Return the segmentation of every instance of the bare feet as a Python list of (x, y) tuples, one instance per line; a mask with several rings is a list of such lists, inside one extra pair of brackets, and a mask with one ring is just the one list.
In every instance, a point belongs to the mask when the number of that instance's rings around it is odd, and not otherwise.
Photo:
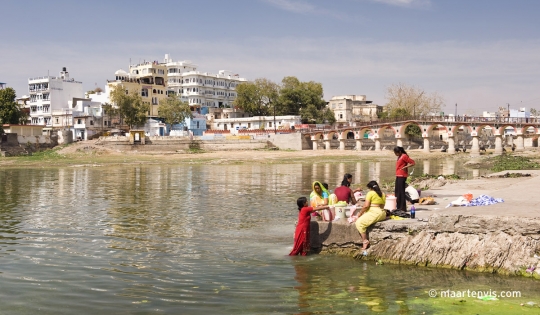
[(362, 250), (366, 250), (368, 249), (370, 244), (369, 240), (365, 240), (364, 239), (363, 244)]

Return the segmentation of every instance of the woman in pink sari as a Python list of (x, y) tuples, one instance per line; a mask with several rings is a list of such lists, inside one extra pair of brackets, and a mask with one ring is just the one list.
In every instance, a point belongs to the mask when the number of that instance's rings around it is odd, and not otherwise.
[(330, 207), (327, 205), (312, 207), (308, 206), (308, 201), (306, 197), (301, 197), (297, 199), (297, 204), (299, 212), (298, 221), (295, 232), (294, 239), (294, 246), (292, 250), (289, 255), (297, 255), (299, 254), (303, 256), (307, 255), (310, 249), (310, 229), (311, 213), (320, 210), (327, 209)]

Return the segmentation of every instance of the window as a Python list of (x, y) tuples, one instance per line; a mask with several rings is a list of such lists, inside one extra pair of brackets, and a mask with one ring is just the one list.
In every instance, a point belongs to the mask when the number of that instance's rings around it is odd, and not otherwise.
[(59, 122), (59, 118), (57, 117), (55, 117), (55, 123), (58, 124)]
[(90, 125), (94, 125), (94, 124), (93, 120), (90, 120)]
[(199, 121), (197, 121), (196, 124), (196, 128), (199, 129)]
[(144, 88), (141, 90), (141, 96), (144, 97), (148, 97), (148, 89)]

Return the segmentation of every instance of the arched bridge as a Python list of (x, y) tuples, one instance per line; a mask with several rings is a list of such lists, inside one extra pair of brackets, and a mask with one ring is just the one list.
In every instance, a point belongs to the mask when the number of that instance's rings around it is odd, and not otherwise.
[(491, 129), (495, 138), (495, 150), (494, 154), (502, 154), (503, 150), (503, 142), (504, 130), (511, 126), (515, 131), (516, 141), (516, 151), (524, 150), (524, 136), (528, 130), (534, 129), (534, 135), (538, 135), (540, 123), (537, 118), (515, 118), (453, 117), (425, 116), (407, 120), (402, 120), (367, 122), (359, 126), (351, 126), (329, 129), (309, 130), (301, 131), (305, 136), (309, 136), (311, 141), (313, 141), (313, 150), (317, 150), (317, 142), (322, 139), (324, 141), (326, 150), (330, 150), (330, 142), (335, 134), (340, 142), (340, 150), (345, 150), (345, 142), (349, 133), (353, 131), (356, 142), (356, 147), (360, 149), (366, 132), (372, 132), (376, 151), (381, 151), (381, 139), (380, 135), (387, 129), (393, 132), (397, 146), (402, 146), (406, 128), (410, 125), (417, 125), (421, 130), (424, 144), (423, 149), (425, 153), (430, 153), (430, 145), (429, 132), (436, 128), (446, 130), (448, 138), (448, 147), (447, 152), (452, 155), (456, 152), (455, 148), (457, 131), (463, 128), (467, 129), (472, 139), (471, 155), (480, 155), (479, 137), (480, 131), (487, 127)]

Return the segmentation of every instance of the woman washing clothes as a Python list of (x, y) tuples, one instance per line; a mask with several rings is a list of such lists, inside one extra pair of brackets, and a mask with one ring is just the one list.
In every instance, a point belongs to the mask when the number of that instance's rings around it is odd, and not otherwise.
[(350, 187), (352, 180), (353, 176), (352, 175), (347, 173), (344, 176), (340, 186), (335, 189), (334, 192), (337, 198), (337, 201), (343, 201), (354, 205), (358, 202), (357, 201), (355, 197), (353, 193), (361, 191), (361, 189), (351, 190)]
[[(367, 234), (367, 228), (375, 223), (386, 219), (386, 212), (384, 209), (386, 198), (385, 194), (381, 192), (379, 185), (376, 181), (371, 181), (366, 185), (370, 190), (366, 196), (364, 204), (359, 213), (355, 224), (362, 238), (363, 245), (362, 250), (366, 250), (369, 246), (369, 242)], [(353, 216), (357, 209), (350, 215)]]
[(301, 197), (297, 199), (297, 204), (299, 212), (298, 218), (298, 222), (296, 228), (294, 238), (294, 244), (293, 248), (289, 254), (292, 256), (296, 255), (300, 255), (304, 256), (308, 254), (310, 250), (310, 229), (311, 213), (321, 210), (327, 209), (330, 207), (327, 205), (312, 207), (308, 206), (308, 202), (306, 197)]

